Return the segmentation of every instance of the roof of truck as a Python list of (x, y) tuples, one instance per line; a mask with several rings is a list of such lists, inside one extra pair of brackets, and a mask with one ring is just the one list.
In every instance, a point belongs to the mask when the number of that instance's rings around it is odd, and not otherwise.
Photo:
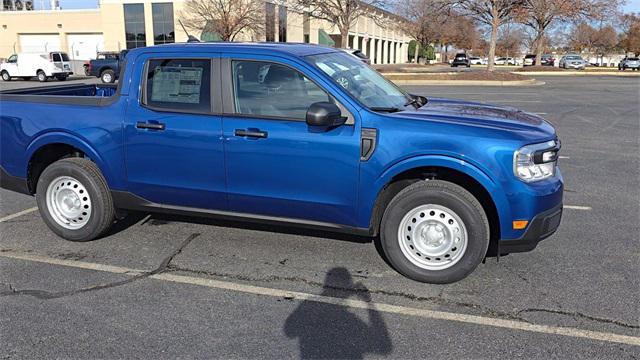
[(339, 51), (331, 47), (319, 45), (303, 43), (258, 42), (192, 42), (190, 43), (182, 43), (166, 44), (143, 48), (135, 49), (131, 51), (139, 51), (141, 50), (154, 52), (157, 51), (165, 51), (173, 49), (184, 51), (195, 50), (202, 51), (202, 50), (215, 52), (216, 51), (252, 51), (277, 52), (284, 53), (296, 56), (304, 56)]

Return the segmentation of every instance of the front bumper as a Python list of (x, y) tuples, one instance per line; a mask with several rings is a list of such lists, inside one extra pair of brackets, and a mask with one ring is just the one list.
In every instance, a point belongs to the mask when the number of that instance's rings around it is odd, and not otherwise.
[(561, 223), (562, 211), (563, 207), (561, 203), (556, 206), (546, 211), (540, 213), (533, 218), (524, 234), (521, 238), (512, 240), (500, 240), (500, 253), (503, 254), (532, 251), (537, 246), (539, 242), (547, 238), (555, 233)]

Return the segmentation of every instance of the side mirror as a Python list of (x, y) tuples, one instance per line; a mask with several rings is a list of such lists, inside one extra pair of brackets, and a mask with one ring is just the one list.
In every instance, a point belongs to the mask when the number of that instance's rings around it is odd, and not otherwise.
[(428, 99), (426, 97), (418, 95), (410, 94), (409, 95), (409, 96), (416, 100), (420, 107), (425, 105), (428, 103)]
[(334, 127), (342, 125), (346, 122), (347, 118), (342, 116), (340, 108), (336, 104), (328, 102), (317, 102), (312, 104), (311, 104), (306, 113), (306, 122), (309, 126), (329, 128), (330, 127)]

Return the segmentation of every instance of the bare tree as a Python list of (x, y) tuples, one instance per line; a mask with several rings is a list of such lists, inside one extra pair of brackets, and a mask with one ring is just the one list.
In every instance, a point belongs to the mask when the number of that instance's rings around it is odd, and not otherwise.
[[(439, 1), (413, 0), (400, 0), (396, 5), (396, 12), (408, 20), (402, 23), (403, 30), (418, 42), (419, 47), (425, 49), (432, 44), (437, 42), (441, 39), (444, 28), (450, 18), (450, 12), (446, 3)], [(419, 53), (417, 48), (415, 53)]]
[(524, 4), (518, 13), (518, 20), (533, 31), (537, 65), (539, 63), (545, 48), (545, 39), (548, 30), (554, 25), (561, 22), (574, 21), (583, 18), (593, 18), (604, 17), (616, 10), (621, 2), (620, 0), (525, 0)]
[(293, 0), (292, 7), (301, 12), (306, 11), (310, 17), (327, 21), (336, 26), (340, 33), (341, 37), (340, 48), (348, 48), (349, 31), (360, 17), (366, 17), (371, 19), (379, 25), (383, 25), (385, 17), (380, 9), (386, 5), (385, 0)]
[(184, 9), (180, 15), (181, 19), (187, 28), (199, 31), (206, 31), (218, 34), (223, 41), (234, 41), (239, 34), (244, 33), (255, 35), (261, 33), (265, 18), (264, 9), (264, 3), (260, 1), (250, 0), (187, 0), (184, 5)]
[(631, 52), (636, 56), (640, 56), (640, 14), (626, 14), (621, 17), (621, 25), (622, 33), (620, 34), (620, 38), (619, 45), (626, 53)]
[(462, 15), (468, 16), (480, 23), (489, 26), (491, 30), (489, 45), (488, 62), (488, 70), (493, 72), (494, 68), (495, 53), (499, 27), (512, 20), (513, 16), (524, 4), (524, 0), (451, 0), (450, 2), (454, 9)]
[(570, 35), (569, 45), (574, 49), (581, 52), (586, 51), (593, 53), (602, 60), (605, 55), (616, 47), (618, 43), (616, 30), (610, 25), (598, 28), (592, 26), (585, 22), (579, 22), (573, 29)]

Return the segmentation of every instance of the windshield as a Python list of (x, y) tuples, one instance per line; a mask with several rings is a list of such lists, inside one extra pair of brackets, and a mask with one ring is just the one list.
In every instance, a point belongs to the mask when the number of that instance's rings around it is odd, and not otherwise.
[(330, 77), (337, 83), (347, 90), (350, 94), (364, 105), (373, 110), (380, 110), (385, 109), (391, 111), (396, 110), (403, 110), (408, 104), (410, 97), (395, 85), (385, 78), (379, 73), (364, 63), (353, 57), (341, 52), (307, 56), (308, 61)]
[(567, 56), (566, 59), (569, 60), (581, 60), (583, 59), (579, 56)]

